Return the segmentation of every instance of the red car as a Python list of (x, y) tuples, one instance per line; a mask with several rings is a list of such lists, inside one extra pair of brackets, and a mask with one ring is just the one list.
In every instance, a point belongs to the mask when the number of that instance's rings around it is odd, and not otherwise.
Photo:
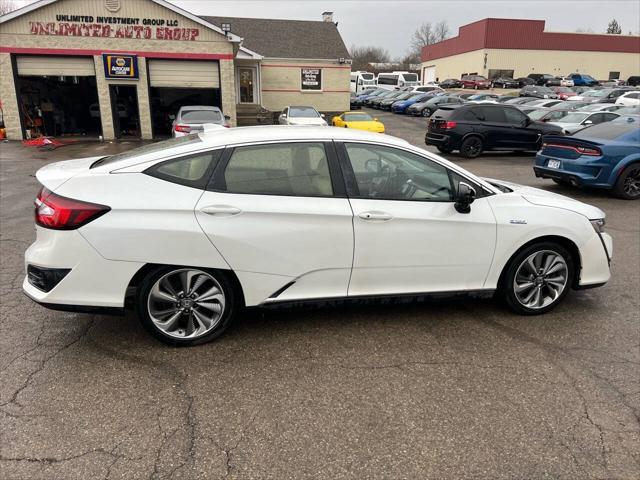
[(491, 82), (486, 77), (479, 75), (466, 75), (461, 78), (464, 88), (481, 89), (489, 89), (491, 86)]
[(556, 87), (551, 87), (553, 91), (557, 94), (559, 99), (563, 100), (567, 100), (570, 97), (577, 95), (577, 93), (569, 88), (565, 87), (558, 86)]

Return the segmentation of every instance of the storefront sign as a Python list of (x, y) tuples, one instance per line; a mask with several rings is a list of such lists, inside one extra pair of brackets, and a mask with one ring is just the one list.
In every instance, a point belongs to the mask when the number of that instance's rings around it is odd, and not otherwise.
[(105, 72), (105, 77), (108, 79), (120, 79), (137, 80), (139, 77), (138, 72), (137, 55), (121, 55), (103, 54), (103, 60)]
[(179, 21), (175, 19), (163, 19), (95, 16), (85, 15), (56, 15), (56, 22), (46, 22), (30, 21), (30, 34), (35, 35), (53, 35), (57, 36), (123, 38), (131, 39), (193, 41), (197, 40), (200, 33), (198, 28), (187, 28), (179, 26)]
[(317, 68), (301, 68), (301, 90), (306, 91), (322, 91), (322, 70)]

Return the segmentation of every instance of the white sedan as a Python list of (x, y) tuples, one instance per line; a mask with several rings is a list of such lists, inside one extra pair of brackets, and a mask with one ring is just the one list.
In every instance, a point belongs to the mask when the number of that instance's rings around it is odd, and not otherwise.
[(562, 127), (564, 134), (572, 134), (587, 127), (613, 120), (619, 117), (620, 115), (616, 113), (607, 111), (585, 111), (575, 110), (560, 119), (548, 123)]
[(327, 122), (324, 114), (320, 114), (314, 107), (306, 106), (289, 106), (284, 108), (278, 119), (278, 123), (281, 125), (295, 125), (318, 126), (328, 126)]
[(123, 313), (125, 306), (133, 305), (145, 329), (163, 342), (182, 345), (210, 341), (223, 333), (243, 307), (326, 299), (465, 293), (492, 295), (496, 291), (516, 313), (541, 314), (557, 306), (570, 290), (602, 285), (610, 278), (611, 237), (604, 232), (605, 214), (598, 208), (542, 190), (481, 178), (438, 156), (394, 137), (347, 129), (272, 126), (230, 129), (225, 135), (204, 132), (153, 144), (119, 154), (53, 163), (38, 170), (36, 177), (43, 187), (36, 199), (36, 240), (25, 253), (26, 276), (22, 285), (26, 294), (41, 305), (62, 310)]
[(619, 96), (615, 102), (617, 105), (628, 106), (640, 106), (640, 91), (630, 91)]

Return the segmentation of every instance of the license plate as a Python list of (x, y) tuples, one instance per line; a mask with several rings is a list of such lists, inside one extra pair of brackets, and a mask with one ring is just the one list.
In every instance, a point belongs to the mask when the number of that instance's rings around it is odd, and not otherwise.
[(549, 160), (547, 166), (549, 167), (547, 168), (559, 169), (561, 166), (561, 162), (558, 160)]

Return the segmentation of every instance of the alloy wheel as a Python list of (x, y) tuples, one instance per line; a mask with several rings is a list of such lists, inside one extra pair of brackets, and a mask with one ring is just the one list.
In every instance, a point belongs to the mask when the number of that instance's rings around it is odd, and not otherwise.
[(151, 320), (158, 329), (170, 337), (182, 339), (193, 339), (205, 335), (216, 327), (221, 321), (225, 308), (225, 297), (223, 289), (219, 283), (212, 275), (200, 270), (187, 268), (172, 271), (158, 279), (149, 292), (147, 303), (148, 312)]
[(536, 310), (547, 307), (556, 301), (562, 294), (567, 285), (569, 269), (565, 260), (560, 254), (551, 250), (541, 250), (530, 255), (521, 263), (516, 272), (512, 287), (516, 298), (520, 304), (527, 308)]
[(462, 151), (463, 155), (469, 158), (474, 158), (478, 156), (481, 152), (482, 148), (482, 141), (477, 137), (474, 136), (469, 138), (464, 141), (462, 147)]
[(624, 180), (623, 189), (626, 195), (633, 198), (640, 196), (640, 166), (631, 169)]

